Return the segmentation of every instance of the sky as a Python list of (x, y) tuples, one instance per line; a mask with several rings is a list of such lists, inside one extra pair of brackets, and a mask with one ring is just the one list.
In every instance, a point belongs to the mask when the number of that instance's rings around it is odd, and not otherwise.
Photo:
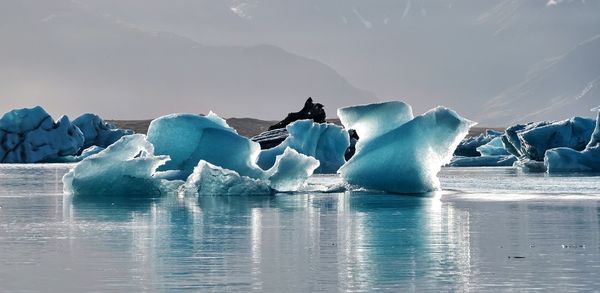
[(577, 115), (593, 116), (590, 109), (600, 105), (600, 1), (580, 0), (489, 0), (384, 0), (370, 1), (348, 0), (169, 0), (1, 0), (0, 10), (0, 111), (41, 105), (57, 118), (64, 113), (74, 117), (85, 112), (93, 112), (110, 119), (145, 119), (176, 112), (208, 113), (211, 109), (224, 117), (251, 117), (263, 119), (281, 119), (287, 112), (298, 110), (309, 95), (324, 105), (329, 117), (334, 117), (336, 108), (354, 104), (390, 100), (402, 100), (411, 104), (417, 114), (439, 105), (455, 109), (460, 114), (485, 126), (505, 126), (521, 122), (562, 119)]

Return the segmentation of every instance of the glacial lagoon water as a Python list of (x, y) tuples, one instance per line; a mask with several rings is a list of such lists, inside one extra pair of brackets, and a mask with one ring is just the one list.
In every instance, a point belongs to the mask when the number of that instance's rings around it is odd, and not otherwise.
[[(360, 192), (279, 194), (267, 197), (221, 197), (136, 199), (63, 196), (61, 180), (69, 165), (0, 165), (0, 292), (74, 292), (111, 291), (115, 292), (238, 291), (288, 292), (375, 291), (530, 291), (549, 290), (559, 292), (599, 290), (600, 283), (600, 176), (550, 176), (543, 174), (522, 174), (510, 168), (444, 168), (440, 175), (444, 191), (415, 196)], [(340, 181), (336, 176), (316, 176), (310, 179), (311, 186), (334, 185)]]

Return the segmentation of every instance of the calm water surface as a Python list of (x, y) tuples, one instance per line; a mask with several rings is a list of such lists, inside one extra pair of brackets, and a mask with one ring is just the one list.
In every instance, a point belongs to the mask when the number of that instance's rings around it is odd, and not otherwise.
[[(163, 291), (265, 291), (269, 292), (322, 291), (478, 291), (600, 291), (600, 176), (577, 177), (521, 174), (509, 168), (445, 168), (440, 175), (444, 191), (418, 196), (371, 194), (362, 192), (281, 194), (268, 197), (222, 197), (134, 199), (102, 198), (74, 198), (63, 196), (61, 178), (68, 169), (68, 165), (0, 165), (0, 292)], [(332, 185), (340, 181), (334, 176), (311, 177), (311, 186)]]

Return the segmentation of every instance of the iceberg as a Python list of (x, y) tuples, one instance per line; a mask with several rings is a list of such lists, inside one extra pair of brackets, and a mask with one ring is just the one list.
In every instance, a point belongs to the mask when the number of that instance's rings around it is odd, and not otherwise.
[(234, 171), (225, 169), (211, 164), (203, 160), (201, 160), (187, 180), (183, 187), (182, 191), (186, 194), (201, 195), (220, 195), (224, 196), (237, 195), (270, 195), (273, 191), (265, 180), (255, 179), (240, 175)]
[(516, 156), (510, 155), (486, 155), (484, 156), (474, 157), (454, 156), (448, 166), (457, 167), (481, 167), (488, 166), (486, 167), (498, 166), (512, 166), (517, 160)]
[(132, 195), (155, 196), (168, 193), (183, 182), (169, 182), (156, 176), (157, 168), (169, 160), (169, 156), (156, 156), (152, 144), (148, 142), (143, 134), (135, 134), (124, 136), (104, 150), (81, 161), (63, 177), (64, 193), (78, 195)]
[(33, 108), (16, 109), (6, 113), (0, 119), (0, 163), (33, 163), (50, 161), (59, 157), (73, 155), (77, 154), (84, 144), (84, 136), (77, 126), (71, 123), (67, 116), (62, 116), (58, 121), (54, 122), (49, 114), (41, 107), (38, 106)]
[(97, 146), (103, 148), (107, 147), (118, 140), (123, 136), (133, 134), (133, 131), (128, 129), (119, 129), (113, 124), (105, 121), (97, 115), (90, 113), (86, 113), (73, 120), (73, 124), (79, 128), (83, 134), (84, 138), (84, 143), (82, 149), (86, 149), (92, 146)]
[(288, 125), (286, 128), (289, 135), (281, 144), (273, 148), (261, 151), (258, 160), (258, 164), (261, 168), (266, 169), (271, 168), (275, 163), (277, 156), (283, 154), (286, 148), (291, 148), (302, 154), (316, 158), (321, 163), (314, 173), (335, 173), (345, 162), (344, 155), (350, 143), (348, 132), (341, 127), (330, 123), (316, 123), (311, 120), (299, 120)]
[(508, 128), (503, 140), (508, 151), (519, 158), (524, 158), (537, 161), (543, 161), (547, 150), (559, 147), (565, 147), (580, 151), (585, 148), (590, 139), (595, 126), (595, 121), (589, 118), (573, 117), (574, 118), (556, 122), (544, 122), (530, 123), (526, 125), (516, 125)]
[[(340, 168), (339, 172), (347, 183), (362, 188), (380, 190), (397, 193), (422, 193), (439, 189), (439, 180), (436, 174), (441, 170), (441, 166), (450, 162), (453, 153), (458, 144), (466, 135), (470, 127), (476, 123), (463, 118), (452, 110), (442, 107), (438, 107), (407, 121), (412, 115), (410, 106), (401, 102), (381, 103), (377, 107), (361, 106), (355, 106), (338, 110), (338, 115), (346, 127), (356, 129), (357, 133), (361, 138), (358, 142), (355, 155)], [(377, 117), (394, 117), (394, 111), (402, 118), (392, 119), (395, 128), (389, 127), (386, 120)], [(382, 131), (378, 124), (382, 125), (386, 131)], [(376, 135), (370, 132), (374, 128)], [(363, 140), (363, 136), (370, 139)], [(385, 107), (389, 103), (390, 108)]]
[(256, 165), (256, 160), (260, 152), (259, 144), (241, 136), (222, 119), (212, 112), (206, 116), (191, 114), (172, 114), (155, 119), (150, 124), (147, 137), (149, 142), (153, 144), (157, 155), (168, 155), (172, 159), (158, 169), (161, 171), (175, 171), (176, 179), (186, 179), (193, 171), (200, 161), (204, 160), (216, 166), (235, 171), (241, 175), (256, 178), (262, 177), (263, 170)]
[(563, 147), (556, 148), (546, 151), (544, 159), (544, 164), (548, 173), (569, 172), (600, 172), (600, 112), (598, 112), (598, 116), (596, 122), (595, 129), (589, 141), (584, 150), (580, 151), (571, 148)]
[(484, 133), (479, 134), (478, 136), (468, 137), (462, 140), (459, 144), (454, 153), (454, 155), (458, 156), (469, 157), (476, 157), (482, 155), (479, 151), (478, 148), (485, 145), (489, 143), (494, 139), (503, 135), (503, 132), (496, 131), (491, 129), (487, 129)]

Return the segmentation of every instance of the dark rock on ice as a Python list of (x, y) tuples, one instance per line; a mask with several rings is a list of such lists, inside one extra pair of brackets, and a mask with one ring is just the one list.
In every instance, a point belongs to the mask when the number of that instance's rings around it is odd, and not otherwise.
[(279, 122), (269, 127), (269, 130), (279, 129), (283, 129), (289, 124), (298, 120), (310, 119), (317, 123), (324, 123), (326, 118), (326, 114), (322, 104), (318, 103), (314, 103), (310, 96), (306, 101), (303, 108), (300, 111), (296, 112), (289, 113), (286, 118)]

